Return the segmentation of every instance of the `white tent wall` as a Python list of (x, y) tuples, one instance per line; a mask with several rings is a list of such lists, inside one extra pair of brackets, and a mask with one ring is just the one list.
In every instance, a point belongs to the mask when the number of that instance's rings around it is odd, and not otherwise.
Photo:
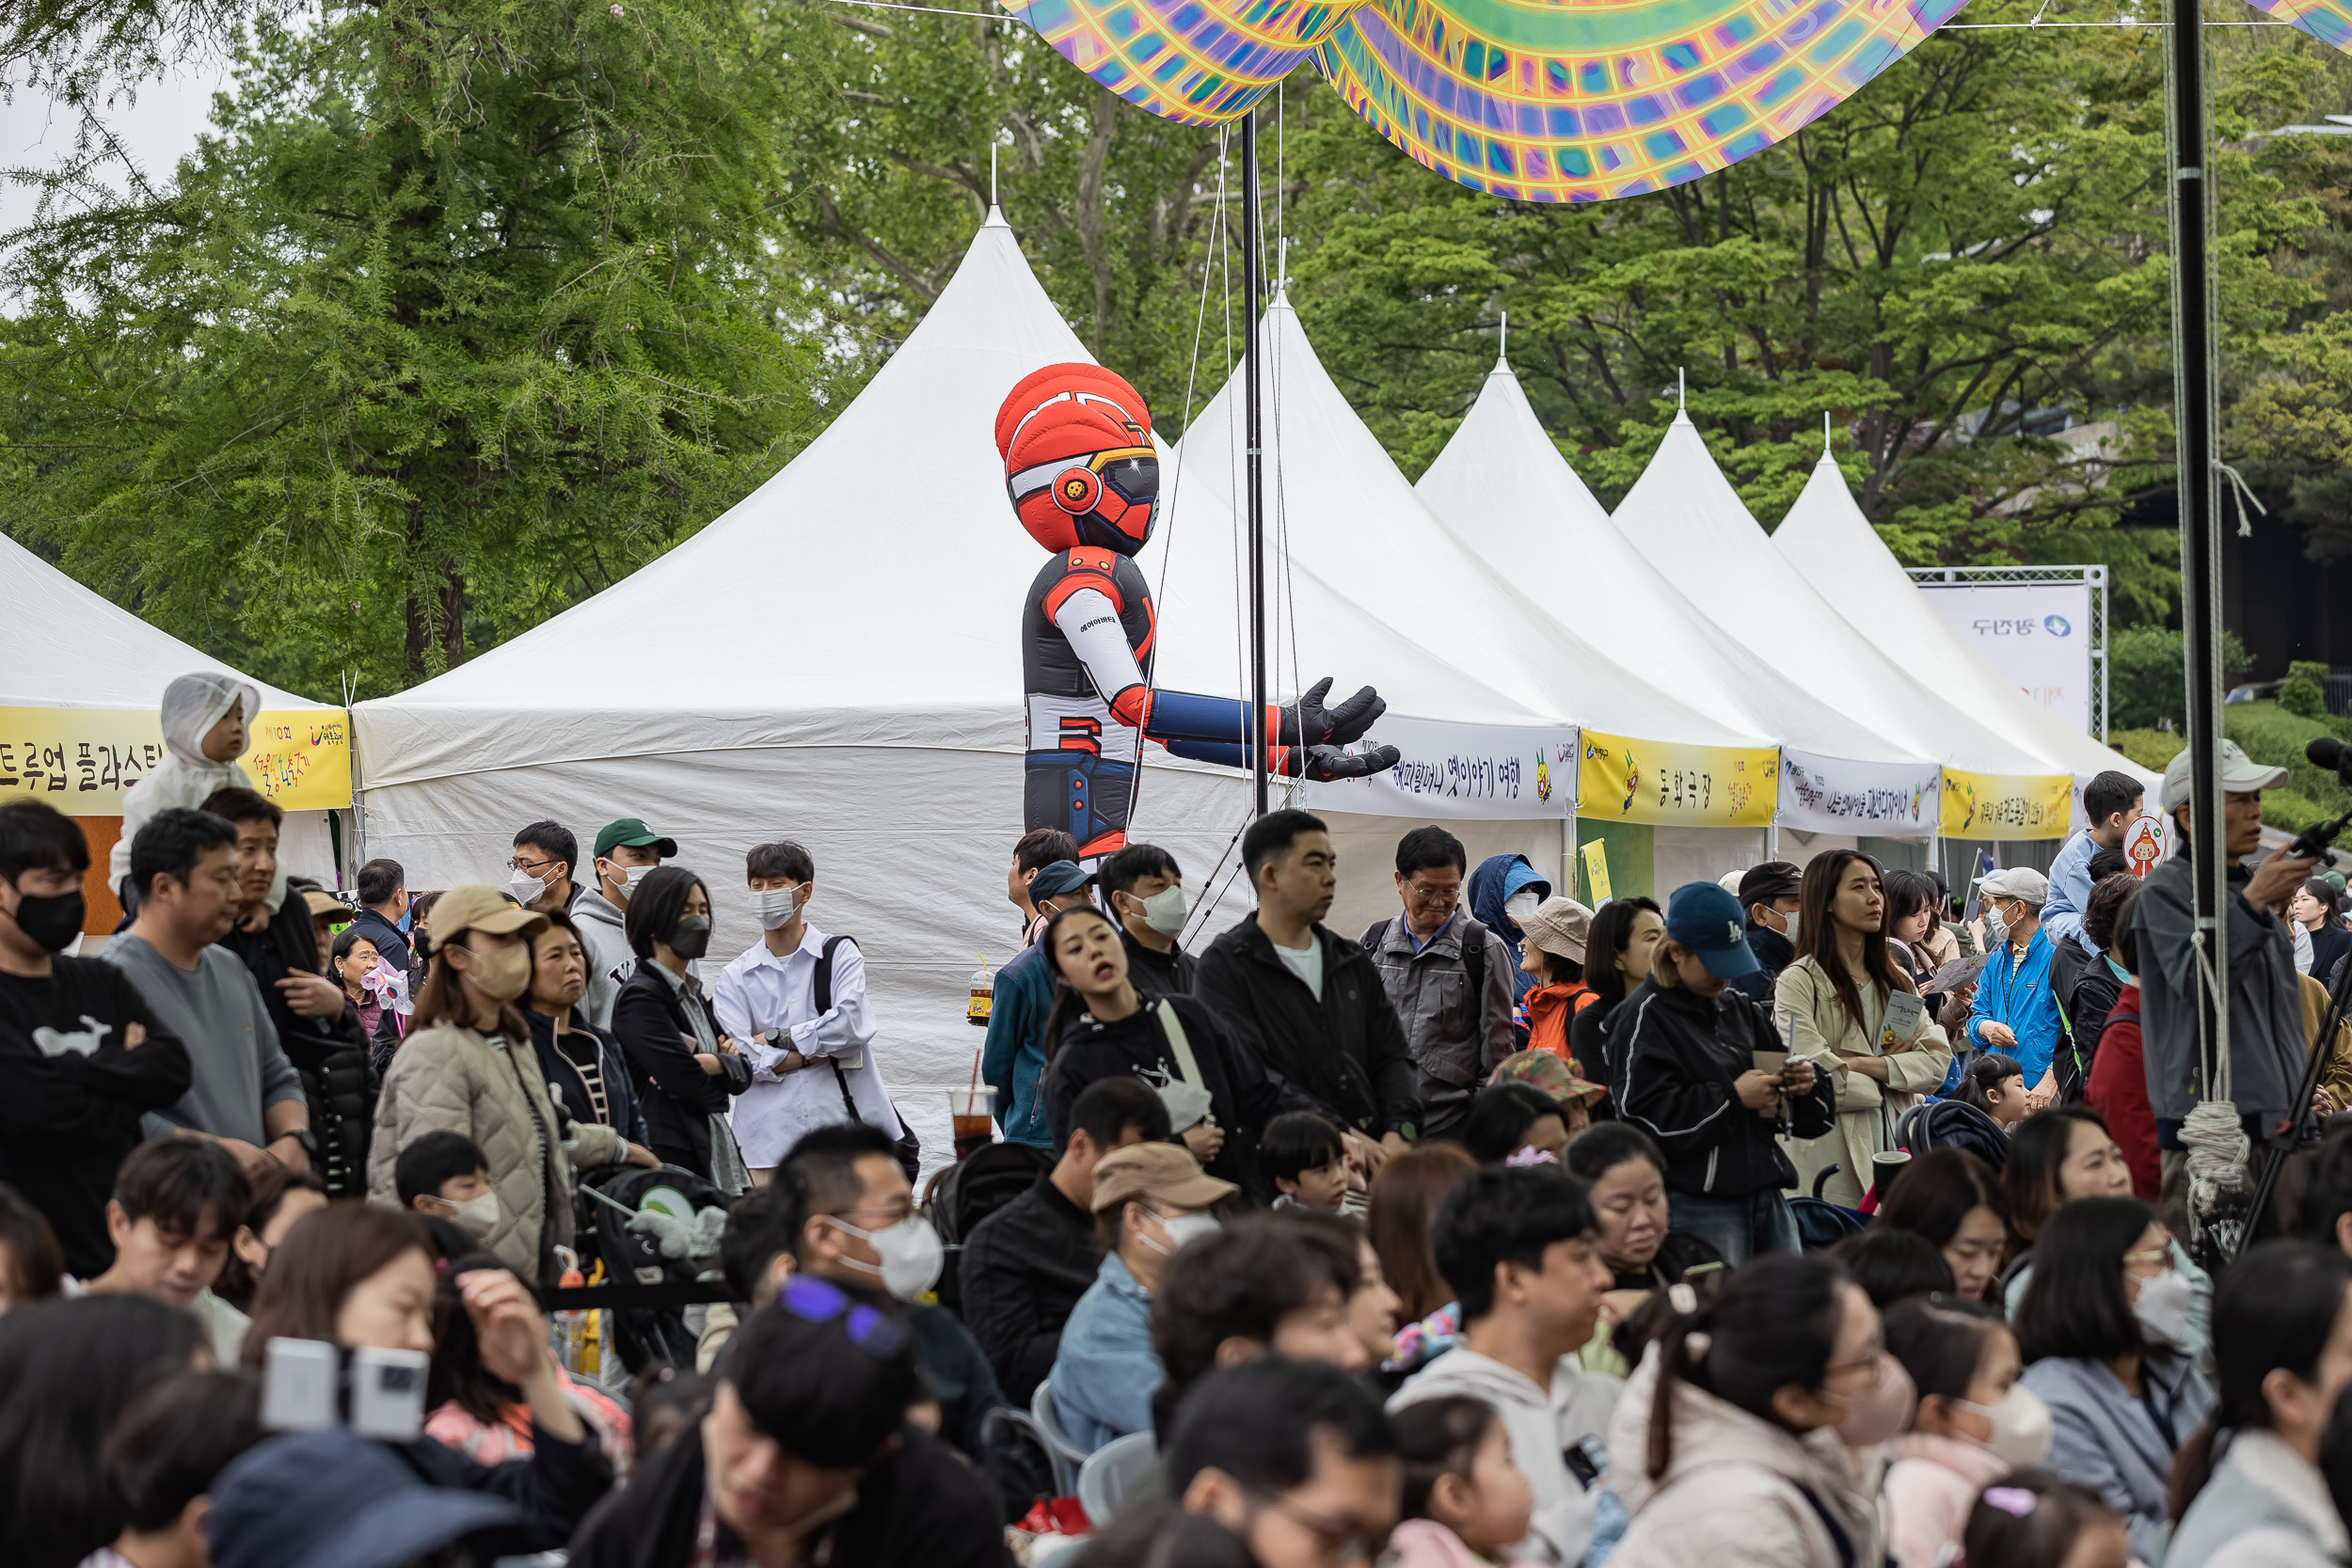
[(1674, 889), (1691, 881), (1716, 881), (1726, 873), (1756, 864), (1765, 859), (1765, 835), (1761, 830), (1696, 828), (1661, 825), (1654, 830), (1652, 879), (1661, 905)]
[(2153, 790), (2160, 778), (2043, 708), (1962, 639), (1928, 601), (1866, 517), (1826, 448), (1802, 493), (1772, 537), (1772, 546), (1824, 596), (1837, 602), (1869, 601), (1878, 625), (1898, 628), (1893, 634), (1907, 650), (1905, 661), (1946, 700), (1980, 721), (2013, 736), (2073, 771), (2078, 790), (2101, 770), (2114, 769), (2138, 778)]

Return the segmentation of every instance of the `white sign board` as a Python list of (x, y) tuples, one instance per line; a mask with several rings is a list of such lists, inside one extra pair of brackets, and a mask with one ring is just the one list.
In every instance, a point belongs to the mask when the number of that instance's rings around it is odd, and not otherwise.
[(1915, 766), (1871, 764), (1817, 756), (1784, 747), (1778, 805), (1778, 824), (1803, 832), (1893, 837), (1933, 837), (1940, 802), (1939, 770), (1932, 762)]
[(1372, 778), (1305, 784), (1298, 803), (1309, 810), (1434, 818), (1514, 819), (1567, 817), (1575, 793), (1579, 768), (1578, 731), (1573, 725), (1543, 728), (1472, 725), (1384, 716), (1364, 741), (1396, 746), (1402, 754), (1396, 767)]
[(2090, 587), (2083, 582), (2015, 583), (1940, 582), (1930, 580), (1917, 583), (1928, 601), (1965, 641), (2041, 705), (2072, 726), (2090, 734), (2094, 673), (2091, 657)]

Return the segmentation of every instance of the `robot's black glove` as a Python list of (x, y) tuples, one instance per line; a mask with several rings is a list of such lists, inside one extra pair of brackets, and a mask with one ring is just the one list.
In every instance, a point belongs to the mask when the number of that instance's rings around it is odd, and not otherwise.
[(1309, 781), (1319, 782), (1373, 776), (1395, 767), (1401, 754), (1396, 748), (1380, 744), (1358, 754), (1351, 754), (1336, 747), (1319, 745), (1307, 748), (1301, 775)]
[(1327, 676), (1307, 690), (1288, 718), (1295, 737), (1284, 736), (1290, 743), (1312, 747), (1347, 745), (1362, 737), (1385, 712), (1386, 704), (1374, 688), (1367, 686), (1335, 707), (1326, 707), (1324, 701), (1334, 682)]

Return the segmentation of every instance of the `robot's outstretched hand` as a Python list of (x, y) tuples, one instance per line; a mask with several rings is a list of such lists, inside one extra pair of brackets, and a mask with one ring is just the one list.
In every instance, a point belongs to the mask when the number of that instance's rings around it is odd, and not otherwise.
[[(1362, 737), (1385, 712), (1386, 705), (1375, 689), (1368, 685), (1338, 705), (1327, 708), (1324, 702), (1334, 682), (1327, 676), (1304, 692), (1295, 709), (1297, 744), (1314, 748), (1347, 745)], [(1351, 773), (1335, 773), (1329, 777), (1359, 776)], [(1383, 768), (1393, 764), (1394, 756)]]
[(1359, 754), (1351, 754), (1334, 746), (1318, 745), (1307, 748), (1302, 773), (1305, 779), (1314, 782), (1367, 777), (1385, 771), (1396, 766), (1401, 754), (1393, 746), (1375, 746)]

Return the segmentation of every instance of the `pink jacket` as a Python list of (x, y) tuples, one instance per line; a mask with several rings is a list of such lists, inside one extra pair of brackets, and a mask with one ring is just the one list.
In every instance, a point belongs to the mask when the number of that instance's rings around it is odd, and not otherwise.
[(2011, 1468), (1981, 1443), (1913, 1432), (1897, 1438), (1889, 1448), (1894, 1461), (1886, 1475), (1883, 1497), (1888, 1525), (1889, 1547), (1902, 1568), (1939, 1568), (1947, 1545), (1956, 1551), (1974, 1503), (1981, 1490)]
[(1525, 1559), (1488, 1560), (1471, 1552), (1449, 1528), (1438, 1521), (1419, 1518), (1403, 1521), (1392, 1529), (1389, 1544), (1391, 1554), (1386, 1568), (1534, 1568)]

